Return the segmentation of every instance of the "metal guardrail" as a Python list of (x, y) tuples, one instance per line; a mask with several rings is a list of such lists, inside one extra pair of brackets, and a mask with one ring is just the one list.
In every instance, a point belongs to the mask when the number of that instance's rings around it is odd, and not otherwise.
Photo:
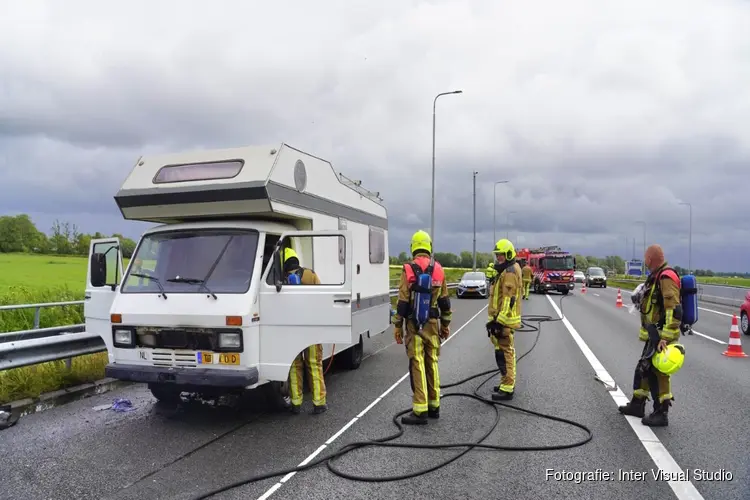
[[(703, 284), (698, 283), (698, 300), (703, 302), (739, 308), (745, 301), (750, 289), (732, 285), (725, 285)], [(613, 278), (608, 281), (613, 282), (641, 283), (645, 280), (639, 279), (635, 279)]]
[[(71, 367), (68, 360), (77, 356), (105, 351), (106, 347), (100, 335), (84, 332), (85, 325), (72, 325), (67, 326), (30, 330), (0, 334), (0, 371), (32, 365), (45, 362), (65, 359)], [(73, 302), (32, 304), (17, 306), (2, 306), (1, 310), (8, 310), (39, 307), (52, 307), (60, 305), (74, 305), (84, 301)], [(398, 294), (398, 289), (389, 289), (389, 295), (394, 296)], [(449, 290), (457, 287), (457, 283), (448, 284)], [(34, 338), (22, 337), (25, 335), (38, 335)]]

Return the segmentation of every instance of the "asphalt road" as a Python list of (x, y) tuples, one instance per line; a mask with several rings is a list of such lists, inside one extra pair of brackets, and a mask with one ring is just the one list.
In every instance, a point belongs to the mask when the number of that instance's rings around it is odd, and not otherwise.
[[(617, 414), (617, 391), (611, 392), (593, 378), (595, 373), (610, 375), (629, 398), (633, 366), (642, 346), (637, 340), (638, 317), (615, 307), (616, 290), (589, 289), (585, 296), (577, 291), (561, 301), (567, 321), (544, 323), (534, 350), (519, 362), (516, 399), (510, 404), (579, 422), (591, 428), (593, 439), (581, 447), (555, 451), (502, 451), (475, 450), (440, 470), (408, 480), (384, 483), (355, 482), (334, 476), (323, 466), (294, 475), (279, 483), (279, 477), (239, 487), (211, 498), (219, 499), (440, 498), (599, 499), (690, 498), (745, 499), (750, 488), (749, 433), (745, 424), (750, 396), (750, 359), (730, 359), (721, 355), (728, 337), (732, 310), (718, 306), (711, 312), (703, 310), (696, 330), (706, 336), (683, 337), (689, 358), (672, 385), (676, 400), (670, 414), (670, 426), (648, 435), (638, 420)], [(411, 406), (409, 382), (402, 379), (407, 369), (403, 346), (394, 345), (389, 331), (367, 350), (370, 355), (356, 371), (336, 371), (327, 376), (330, 412), (320, 416), (271, 414), (253, 408), (252, 398), (235, 409), (198, 404), (177, 410), (158, 405), (144, 388), (135, 386), (23, 418), (15, 427), (0, 432), (0, 498), (111, 498), (116, 499), (185, 498), (243, 477), (295, 466), (329, 442), (316, 457), (322, 457), (347, 443), (393, 434), (392, 415)], [(442, 348), (441, 379), (445, 384), (494, 367), (494, 358), (484, 328), (485, 300), (454, 300), (453, 335)], [(443, 400), (441, 419), (423, 428), (407, 428), (401, 442), (433, 443), (475, 440), (494, 423), (494, 409), (470, 399), (451, 397)], [(379, 476), (425, 468), (458, 453), (462, 450), (371, 448), (358, 450), (336, 461), (338, 467), (347, 473)], [(572, 443), (585, 437), (583, 430), (501, 407), (500, 424), (486, 442), (511, 446), (536, 446)], [(692, 482), (669, 483), (652, 479), (652, 471), (674, 463), (690, 470)], [(524, 314), (556, 315), (549, 298), (559, 305), (560, 295), (534, 296), (524, 304)], [(614, 480), (555, 480), (548, 472), (597, 472), (614, 473)], [(137, 409), (129, 413), (92, 410), (119, 397), (129, 398)], [(696, 481), (692, 469), (730, 472), (733, 480)], [(532, 347), (537, 333), (517, 333), (518, 356)], [(646, 473), (642, 480), (619, 480), (619, 470)], [(443, 392), (473, 391), (478, 380)], [(485, 384), (480, 393), (489, 396), (492, 384)]]

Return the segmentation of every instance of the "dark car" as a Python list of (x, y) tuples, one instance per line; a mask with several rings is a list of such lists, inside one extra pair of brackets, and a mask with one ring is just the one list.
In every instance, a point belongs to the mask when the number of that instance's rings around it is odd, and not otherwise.
[(607, 288), (607, 278), (606, 274), (602, 268), (598, 267), (588, 267), (586, 274), (586, 286), (590, 288), (595, 286), (600, 287)]

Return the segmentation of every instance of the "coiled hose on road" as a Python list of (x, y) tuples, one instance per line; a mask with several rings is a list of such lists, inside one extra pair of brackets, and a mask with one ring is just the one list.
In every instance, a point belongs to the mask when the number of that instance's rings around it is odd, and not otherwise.
[[(457, 460), (475, 448), (503, 451), (549, 451), (567, 449), (582, 446), (591, 440), (593, 436), (591, 430), (583, 424), (557, 416), (550, 415), (482, 397), (478, 393), (483, 386), (499, 373), (499, 368), (481, 372), (449, 384), (441, 385), (441, 389), (452, 388), (483, 376), (488, 375), (471, 393), (463, 392), (454, 392), (442, 394), (440, 400), (455, 397), (466, 398), (479, 401), (493, 408), (495, 412), (495, 420), (483, 436), (474, 442), (458, 442), (438, 444), (421, 444), (392, 442), (404, 434), (403, 424), (399, 421), (399, 417), (412, 411), (409, 409), (401, 411), (394, 415), (392, 420), (398, 431), (392, 435), (372, 440), (348, 443), (339, 450), (304, 465), (252, 476), (198, 495), (195, 500), (205, 499), (217, 494), (243, 485), (307, 470), (324, 463), (333, 474), (349, 480), (367, 482), (389, 482), (412, 478), (435, 471)], [(416, 449), (432, 449), (467, 448), (458, 454), (435, 465), (418, 471), (388, 476), (362, 476), (348, 473), (336, 468), (332, 462), (355, 450), (366, 447), (374, 447)], [(510, 446), (484, 444), (484, 442), (499, 425), (501, 414), (498, 408), (500, 406), (545, 419), (560, 422), (579, 428), (585, 432), (586, 436), (578, 441), (569, 444), (549, 445)], [(542, 323), (560, 321), (561, 319), (546, 315), (524, 315), (522, 319), (522, 326), (515, 332), (537, 332), (531, 348), (517, 358), (517, 364), (534, 350), (538, 342)], [(560, 298), (560, 309), (562, 314), (562, 301), (566, 296)]]

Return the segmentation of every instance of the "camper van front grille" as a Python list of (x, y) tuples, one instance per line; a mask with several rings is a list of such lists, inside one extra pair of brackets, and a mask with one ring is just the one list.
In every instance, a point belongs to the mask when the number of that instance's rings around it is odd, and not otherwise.
[(151, 356), (154, 366), (177, 367), (193, 367), (197, 366), (196, 355), (194, 352), (163, 351), (156, 349), (152, 351), (152, 356)]

